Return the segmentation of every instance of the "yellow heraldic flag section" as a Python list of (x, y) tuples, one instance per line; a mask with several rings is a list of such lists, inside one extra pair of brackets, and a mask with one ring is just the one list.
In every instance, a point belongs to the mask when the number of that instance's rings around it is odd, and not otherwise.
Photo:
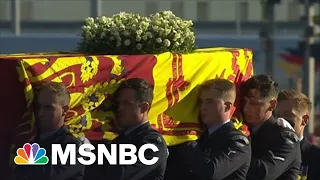
[[(190, 54), (183, 54), (165, 53), (157, 55), (128, 55), (110, 56), (106, 55), (92, 56), (77, 54), (60, 54), (56, 53), (3, 55), (0, 58), (17, 59), (19, 63), (17, 68), (20, 80), (24, 85), (25, 98), (28, 110), (24, 115), (17, 128), (16, 137), (17, 142), (30, 137), (34, 132), (34, 117), (32, 104), (38, 85), (46, 81), (60, 82), (67, 86), (71, 94), (71, 109), (68, 113), (65, 123), (76, 137), (85, 136), (90, 140), (113, 139), (116, 135), (116, 123), (111, 107), (110, 99), (120, 83), (125, 79), (136, 78), (143, 78), (154, 85), (154, 99), (149, 115), (149, 120), (153, 127), (163, 134), (168, 146), (179, 144), (191, 140), (196, 140), (201, 132), (198, 120), (197, 98), (198, 94), (198, 85), (209, 79), (224, 78), (236, 83), (238, 89), (241, 82), (245, 81), (253, 75), (252, 59), (254, 55), (250, 49), (227, 48), (210, 48), (208, 49), (200, 49)], [(234, 110), (234, 123), (239, 130), (246, 134), (248, 133), (240, 115), (236, 110), (240, 108), (237, 100)]]

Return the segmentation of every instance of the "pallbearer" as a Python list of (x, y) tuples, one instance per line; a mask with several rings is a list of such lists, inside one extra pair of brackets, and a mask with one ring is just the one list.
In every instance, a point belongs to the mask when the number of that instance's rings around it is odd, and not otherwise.
[(287, 120), (291, 123), (295, 130), (295, 131), (299, 137), (302, 156), (302, 164), (300, 169), (300, 173), (301, 179), (306, 178), (309, 180), (316, 180), (320, 179), (320, 147), (312, 144), (303, 136), (304, 130), (308, 123), (310, 118), (310, 112), (312, 108), (312, 104), (307, 96), (302, 93), (295, 90), (284, 90), (279, 93), (278, 100), (278, 105), (275, 111), (275, 115), (283, 118)]
[(247, 172), (249, 168), (251, 156), (251, 147), (248, 138), (235, 128), (232, 121), (230, 121), (230, 115), (236, 96), (236, 88), (234, 84), (228, 80), (222, 79), (214, 79), (206, 82), (200, 86), (200, 91), (199, 104), (201, 120), (205, 126), (206, 131), (199, 141), (193, 141), (182, 144), (172, 148), (170, 154), (176, 160), (171, 163), (166, 175), (166, 179), (171, 180), (177, 179), (204, 180), (235, 180), (245, 180)]
[(285, 128), (278, 125), (279, 119), (275, 119), (272, 114), (276, 107), (279, 90), (278, 84), (273, 80), (271, 76), (262, 74), (263, 75), (256, 75), (252, 77), (243, 84), (242, 93), (244, 96), (244, 104), (243, 108), (244, 120), (248, 125), (251, 133), (252, 158), (247, 177), (248, 180), (275, 180), (273, 179), (282, 180), (296, 180), (300, 168), (301, 160), (299, 140), (294, 131), (289, 128)]
[(110, 143), (115, 144), (132, 144), (136, 146), (138, 151), (142, 145), (151, 143), (157, 146), (158, 150), (156, 153), (149, 149), (145, 153), (145, 157), (149, 160), (155, 157), (159, 158), (155, 164), (151, 165), (146, 165), (138, 159), (138, 162), (133, 165), (110, 165), (105, 168), (104, 176), (97, 177), (97, 179), (124, 180), (161, 180), (164, 176), (168, 154), (166, 143), (160, 133), (153, 129), (148, 121), (148, 115), (153, 99), (153, 88), (145, 80), (138, 78), (134, 78), (122, 82), (118, 89), (114, 94), (114, 100), (116, 116), (116, 121), (122, 130), (119, 136)]
[[(49, 82), (42, 85), (36, 93), (35, 106), (37, 132), (35, 137), (31, 143), (38, 143), (40, 147), (45, 149), (49, 160), (48, 164), (44, 165), (20, 165), (17, 169), (17, 180), (82, 180), (84, 175), (85, 166), (79, 163), (75, 165), (71, 165), (69, 160), (66, 165), (62, 165), (60, 161), (57, 165), (52, 165), (51, 158), (52, 144), (60, 144), (64, 149), (69, 144), (75, 144), (77, 148), (83, 143), (73, 136), (64, 124), (65, 117), (69, 109), (70, 95), (67, 89), (63, 84), (55, 82)], [(80, 157), (80, 155), (77, 151), (75, 156)]]

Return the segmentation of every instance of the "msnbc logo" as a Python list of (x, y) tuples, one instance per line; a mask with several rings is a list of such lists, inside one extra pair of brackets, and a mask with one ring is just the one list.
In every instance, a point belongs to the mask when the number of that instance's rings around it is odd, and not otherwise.
[(19, 148), (17, 151), (17, 155), (14, 159), (15, 164), (20, 165), (46, 165), (49, 161), (48, 157), (46, 155), (46, 151), (44, 148), (40, 148), (40, 146), (36, 143), (31, 144), (27, 143), (25, 144), (24, 144), (23, 148)]

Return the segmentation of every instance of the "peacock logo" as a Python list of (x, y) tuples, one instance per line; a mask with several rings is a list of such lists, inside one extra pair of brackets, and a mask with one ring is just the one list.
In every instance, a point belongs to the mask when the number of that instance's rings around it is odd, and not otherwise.
[(46, 155), (46, 151), (44, 148), (40, 148), (40, 147), (37, 143), (33, 143), (32, 145), (29, 143), (27, 143), (23, 145), (23, 148), (19, 148), (17, 151), (17, 155), (14, 159), (15, 164), (20, 165), (45, 165), (49, 162), (49, 158)]

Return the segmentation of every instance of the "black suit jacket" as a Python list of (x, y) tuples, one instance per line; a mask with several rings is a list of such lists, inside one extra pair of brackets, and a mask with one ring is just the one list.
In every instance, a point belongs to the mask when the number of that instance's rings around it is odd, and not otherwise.
[(302, 161), (302, 166), (306, 167), (308, 168), (307, 175), (307, 180), (319, 180), (320, 178), (320, 147), (315, 145), (311, 143), (305, 138), (300, 142), (301, 147)]
[[(51, 162), (52, 144), (60, 144), (63, 150), (64, 150), (67, 144), (75, 144), (77, 149), (82, 143), (70, 133), (68, 128), (66, 126), (62, 126), (60, 129), (51, 136), (45, 139), (41, 140), (38, 134), (32, 143), (38, 143), (41, 148), (44, 148), (49, 159), (49, 163), (45, 165), (39, 165), (37, 166), (33, 165), (29, 166), (23, 165), (17, 167), (17, 176), (16, 180), (82, 180), (84, 175), (85, 170), (85, 166), (81, 164), (76, 161), (76, 165), (68, 165), (68, 161), (66, 165), (61, 165), (58, 157), (58, 165), (52, 165)], [(75, 156), (80, 157), (79, 153), (77, 151)]]
[(250, 180), (275, 180), (273, 179), (282, 180), (296, 180), (298, 176), (300, 168), (301, 162), (301, 157), (299, 139), (297, 135), (292, 130), (278, 126), (275, 119), (272, 117), (265, 122), (259, 129), (255, 134), (251, 134), (252, 158), (250, 168), (248, 172), (247, 179)]
[(251, 147), (248, 138), (235, 128), (232, 122), (228, 122), (208, 136), (204, 135), (198, 142), (194, 141), (175, 146), (170, 152), (171, 160), (165, 179), (168, 180), (177, 180), (181, 179), (188, 180), (245, 180), (248, 169), (249, 169), (251, 156)]
[[(160, 133), (153, 129), (149, 123), (145, 123), (132, 131), (128, 134), (121, 134), (110, 143), (115, 144), (132, 144), (136, 146), (138, 151), (142, 145), (151, 143), (157, 146), (159, 150), (158, 152), (153, 152), (150, 150), (145, 151), (146, 159), (151, 159), (154, 157), (159, 157), (158, 161), (153, 165), (145, 165), (138, 159), (137, 163), (130, 165), (107, 165), (104, 170), (103, 175), (99, 177), (94, 178), (103, 180), (107, 179), (114, 180), (163, 180), (167, 162), (168, 150), (165, 141)], [(138, 155), (138, 152), (134, 154)]]

